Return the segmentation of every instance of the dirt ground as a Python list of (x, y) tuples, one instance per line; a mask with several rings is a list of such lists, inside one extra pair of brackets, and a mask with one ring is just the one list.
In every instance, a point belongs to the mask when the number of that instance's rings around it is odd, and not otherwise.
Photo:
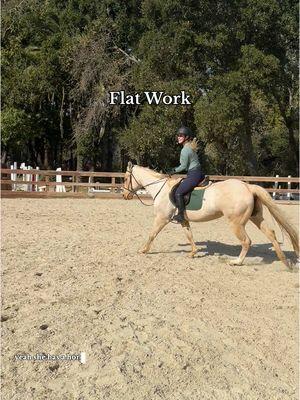
[[(137, 252), (146, 239), (153, 220), (153, 207), (144, 207), (137, 201), (86, 199), (3, 199), (2, 204), (2, 386), (2, 399), (67, 400), (204, 400), (208, 399), (233, 400), (283, 400), (298, 399), (297, 377), (298, 333), (298, 273), (291, 272), (278, 261), (270, 244), (256, 227), (249, 224), (247, 230), (254, 243), (243, 267), (229, 266), (228, 259), (239, 255), (240, 247), (223, 219), (192, 225), (199, 252), (194, 260), (186, 257), (190, 249), (181, 227), (174, 224), (167, 226), (154, 243), (151, 254), (142, 255)], [(86, 352), (86, 364), (76, 361), (39, 361), (15, 360), (18, 354), (72, 355)], [(297, 206), (280, 206), (289, 219), (296, 225), (298, 220)], [(293, 254), (289, 242), (285, 238), (283, 247), (290, 259)], [(278, 237), (283, 238), (277, 227)]]

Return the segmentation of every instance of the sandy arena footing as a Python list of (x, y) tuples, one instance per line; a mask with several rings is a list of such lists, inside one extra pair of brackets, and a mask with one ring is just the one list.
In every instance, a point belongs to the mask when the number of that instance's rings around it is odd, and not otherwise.
[[(192, 228), (199, 252), (194, 259), (187, 258), (190, 248), (181, 227), (170, 223), (155, 240), (151, 253), (144, 256), (137, 252), (146, 240), (153, 220), (153, 209), (134, 201), (87, 199), (3, 199), (2, 204), (2, 303), (2, 398), (6, 400), (103, 400), (249, 400), (297, 400), (298, 308), (299, 274), (291, 272), (278, 260), (269, 242), (255, 226), (249, 223), (247, 229), (253, 243), (244, 266), (230, 266), (228, 260), (239, 255), (240, 247), (224, 219), (203, 223), (193, 223)], [(59, 360), (29, 361), (16, 359), (19, 354), (76, 355), (85, 352), (86, 363), (75, 360)], [(289, 205), (279, 207), (296, 226), (298, 219), (298, 207)], [(289, 241), (285, 237), (283, 247), (288, 258), (294, 257)], [(282, 239), (281, 231), (276, 228), (277, 238)]]

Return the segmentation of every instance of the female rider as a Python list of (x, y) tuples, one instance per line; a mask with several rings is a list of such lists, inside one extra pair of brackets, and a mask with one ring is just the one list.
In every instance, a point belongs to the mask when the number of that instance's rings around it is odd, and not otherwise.
[(176, 168), (172, 169), (169, 173), (171, 174), (182, 173), (183, 171), (187, 171), (187, 177), (181, 181), (179, 186), (176, 191), (175, 196), (176, 204), (178, 208), (178, 213), (173, 219), (182, 224), (185, 220), (184, 212), (185, 210), (185, 206), (184, 195), (192, 191), (205, 177), (201, 170), (201, 168), (197, 153), (197, 142), (193, 133), (189, 128), (185, 127), (181, 127), (177, 133), (177, 139), (178, 143), (183, 145), (180, 156), (180, 165)]

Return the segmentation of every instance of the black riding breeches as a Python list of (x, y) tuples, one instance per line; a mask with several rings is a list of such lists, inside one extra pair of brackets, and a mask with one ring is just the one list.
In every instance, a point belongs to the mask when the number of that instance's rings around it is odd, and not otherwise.
[(205, 177), (200, 168), (198, 169), (199, 168), (192, 170), (188, 171), (187, 176), (185, 179), (183, 179), (176, 191), (175, 195), (184, 195), (192, 191)]

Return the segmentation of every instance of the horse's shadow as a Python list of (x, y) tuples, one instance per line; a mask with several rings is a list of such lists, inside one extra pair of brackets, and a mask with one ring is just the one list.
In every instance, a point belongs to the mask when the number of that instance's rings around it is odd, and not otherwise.
[[(213, 241), (207, 241), (199, 242), (195, 242), (199, 252), (202, 254), (197, 256), (200, 258), (212, 256), (231, 257), (238, 257), (240, 253), (241, 249), (241, 245), (234, 245)], [(247, 258), (260, 258), (263, 263), (269, 264), (279, 260), (271, 244), (267, 243), (265, 244), (256, 244), (251, 246), (247, 254)], [(296, 256), (293, 251), (284, 251), (287, 258), (294, 260)], [(170, 253), (188, 253), (191, 251), (183, 249), (167, 252)], [(180, 247), (190, 247), (190, 243), (185, 243), (183, 244), (179, 244)], [(157, 254), (163, 252), (152, 252), (152, 254)]]

